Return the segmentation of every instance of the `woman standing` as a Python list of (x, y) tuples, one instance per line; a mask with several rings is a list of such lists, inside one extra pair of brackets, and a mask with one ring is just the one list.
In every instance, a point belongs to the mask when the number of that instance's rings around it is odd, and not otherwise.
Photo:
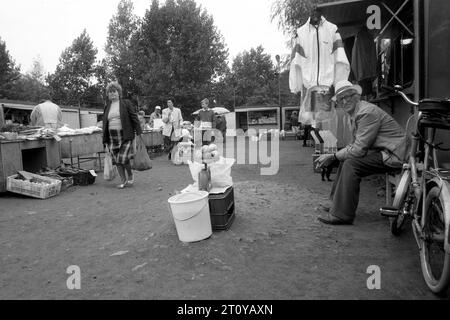
[[(133, 141), (136, 135), (140, 136), (142, 132), (139, 120), (136, 112), (136, 108), (132, 105), (130, 101), (122, 99), (122, 88), (117, 82), (113, 82), (107, 85), (106, 92), (109, 100), (105, 109), (103, 119), (103, 144), (109, 147), (112, 154), (113, 162), (117, 167), (119, 175), (121, 179), (121, 184), (116, 187), (123, 190), (127, 185), (131, 187), (134, 183), (134, 178), (131, 166), (130, 161), (133, 156)], [(128, 180), (126, 175), (128, 175)]]

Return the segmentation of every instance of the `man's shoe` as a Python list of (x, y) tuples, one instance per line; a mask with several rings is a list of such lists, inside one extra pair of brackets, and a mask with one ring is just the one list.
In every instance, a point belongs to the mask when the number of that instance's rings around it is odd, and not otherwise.
[(323, 223), (329, 225), (351, 225), (354, 223), (350, 221), (343, 220), (334, 216), (330, 214), (329, 214), (324, 217), (318, 217), (318, 220)]
[(323, 204), (319, 204), (318, 209), (319, 211), (323, 211), (324, 212), (329, 213), (331, 209), (330, 206), (325, 205)]

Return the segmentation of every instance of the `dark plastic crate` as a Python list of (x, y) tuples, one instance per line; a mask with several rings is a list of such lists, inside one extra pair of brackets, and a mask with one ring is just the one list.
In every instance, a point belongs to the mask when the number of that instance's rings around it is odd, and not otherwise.
[(59, 175), (63, 177), (71, 177), (73, 180), (73, 185), (76, 186), (86, 186), (94, 184), (96, 179), (90, 172), (89, 170), (79, 169), (72, 169), (72, 172), (66, 172), (62, 171), (58, 172)]
[(210, 210), (211, 214), (218, 214), (222, 215), (226, 213), (228, 210), (230, 206), (230, 204), (234, 203), (234, 191), (233, 187), (229, 187), (224, 193), (220, 194), (210, 194), (209, 197), (209, 202)]
[(236, 204), (232, 203), (229, 208), (227, 212), (224, 214), (211, 214), (211, 219), (212, 229), (215, 231), (224, 231), (229, 229), (234, 221), (235, 217), (235, 205)]
[(231, 186), (225, 193), (219, 194), (209, 195), (209, 204), (210, 208), (211, 220), (213, 230), (228, 230), (234, 220), (235, 214), (234, 190)]

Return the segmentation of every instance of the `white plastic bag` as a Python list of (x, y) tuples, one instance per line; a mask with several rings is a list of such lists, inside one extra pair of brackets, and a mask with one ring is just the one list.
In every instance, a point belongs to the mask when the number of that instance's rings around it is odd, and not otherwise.
[(116, 178), (117, 168), (113, 163), (112, 158), (110, 154), (109, 149), (105, 156), (104, 161), (104, 180), (108, 181), (112, 181)]
[[(209, 165), (211, 173), (211, 180), (212, 188), (217, 188), (228, 187), (233, 186), (233, 181), (231, 175), (231, 169), (235, 162), (235, 159), (224, 158), (222, 156), (218, 161)], [(203, 163), (193, 162), (189, 161), (188, 163), (192, 177), (194, 181), (194, 185), (198, 187), (198, 177), (199, 173), (204, 167)]]
[(181, 158), (179, 153), (180, 153), (179, 145), (178, 144), (174, 146), (171, 152), (171, 160), (174, 165), (182, 165), (183, 163), (182, 159)]

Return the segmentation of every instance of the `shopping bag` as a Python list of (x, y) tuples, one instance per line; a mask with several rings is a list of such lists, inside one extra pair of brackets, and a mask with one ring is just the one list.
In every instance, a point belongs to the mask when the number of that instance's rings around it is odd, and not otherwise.
[(183, 162), (180, 156), (180, 150), (178, 145), (179, 144), (175, 145), (171, 152), (171, 160), (174, 165), (182, 165), (183, 163)]
[(141, 136), (139, 139), (136, 139), (136, 148), (135, 152), (136, 152), (132, 166), (132, 169), (138, 171), (144, 171), (152, 169), (152, 163), (147, 151), (145, 144)]
[(116, 175), (117, 168), (116, 167), (113, 163), (111, 155), (109, 151), (110, 150), (108, 150), (105, 156), (104, 163), (104, 180), (108, 181), (112, 181), (115, 179)]

